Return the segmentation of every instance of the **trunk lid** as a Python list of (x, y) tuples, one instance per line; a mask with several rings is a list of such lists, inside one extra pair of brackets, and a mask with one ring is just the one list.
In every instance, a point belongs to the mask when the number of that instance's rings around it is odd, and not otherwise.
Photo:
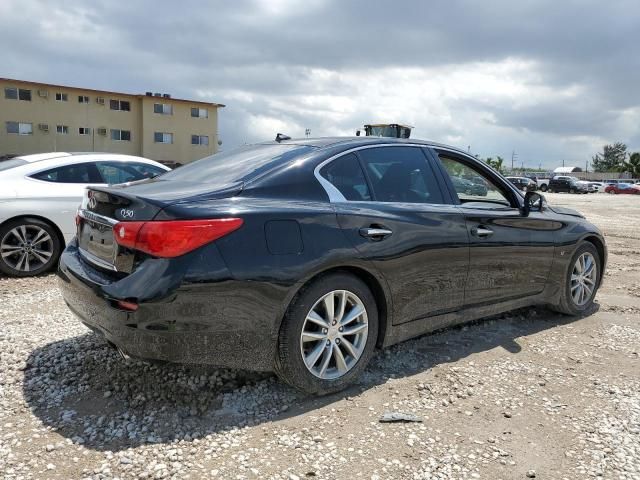
[(136, 252), (121, 246), (115, 241), (114, 227), (118, 222), (135, 221), (149, 221), (154, 219), (164, 207), (180, 203), (191, 203), (219, 198), (228, 198), (241, 193), (243, 185), (241, 182), (212, 190), (211, 186), (204, 183), (177, 181), (166, 181), (153, 179), (126, 184), (103, 187), (90, 187), (86, 189), (77, 217), (77, 234), (79, 250), (84, 259), (98, 267), (115, 272), (130, 273), (133, 269)]

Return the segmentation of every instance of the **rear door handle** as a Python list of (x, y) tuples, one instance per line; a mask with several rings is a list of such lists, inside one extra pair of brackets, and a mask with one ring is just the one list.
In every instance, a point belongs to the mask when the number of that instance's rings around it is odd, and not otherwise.
[(392, 234), (392, 230), (386, 228), (380, 227), (366, 227), (359, 230), (360, 235), (366, 238), (369, 238), (373, 240), (381, 240)]
[(486, 227), (482, 226), (477, 226), (479, 227), (474, 227), (471, 229), (471, 233), (476, 236), (479, 237), (487, 237), (491, 236), (494, 232), (490, 229)]

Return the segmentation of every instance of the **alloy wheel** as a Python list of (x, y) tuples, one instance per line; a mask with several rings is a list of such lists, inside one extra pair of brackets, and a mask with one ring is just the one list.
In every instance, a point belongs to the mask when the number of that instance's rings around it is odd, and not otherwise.
[(307, 369), (315, 376), (324, 380), (332, 380), (343, 376), (354, 367), (364, 352), (367, 341), (368, 331), (368, 318), (366, 309), (361, 299), (353, 293), (346, 290), (335, 290), (326, 294), (317, 301), (309, 311), (304, 321), (300, 338), (300, 348), (303, 360)]
[(585, 305), (592, 297), (595, 290), (597, 279), (597, 265), (594, 257), (590, 252), (585, 252), (579, 256), (574, 265), (571, 277), (571, 295), (574, 303), (578, 306)]
[(15, 227), (7, 232), (0, 242), (0, 254), (5, 264), (16, 271), (23, 272), (32, 272), (39, 269), (48, 263), (53, 255), (54, 243), (49, 233), (45, 230), (37, 225), (24, 224)]

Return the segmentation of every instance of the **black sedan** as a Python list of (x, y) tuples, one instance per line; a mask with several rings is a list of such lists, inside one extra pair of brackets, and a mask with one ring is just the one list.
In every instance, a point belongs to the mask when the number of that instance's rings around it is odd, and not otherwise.
[[(590, 310), (605, 268), (607, 254), (603, 235), (577, 211), (549, 206), (538, 193), (521, 194), (511, 183), (480, 161), (455, 148), (415, 140), (362, 137), (292, 140), (248, 146), (211, 156), (150, 180), (119, 186), (88, 188), (77, 216), (77, 237), (65, 249), (59, 265), (59, 285), (71, 310), (124, 355), (148, 360), (206, 364), (256, 370), (274, 370), (287, 382), (309, 393), (322, 394), (338, 391), (355, 381), (377, 349), (441, 328), (520, 307), (540, 304), (573, 316)], [(459, 193), (454, 186), (453, 177), (480, 177), (487, 187), (485, 194)]]

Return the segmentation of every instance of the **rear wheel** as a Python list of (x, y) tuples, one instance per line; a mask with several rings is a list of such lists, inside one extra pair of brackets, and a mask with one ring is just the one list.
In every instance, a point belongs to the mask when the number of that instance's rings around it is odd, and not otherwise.
[(547, 185), (543, 184), (540, 186), (540, 190), (543, 192), (546, 192), (548, 189)]
[(30, 218), (23, 218), (8, 222), (0, 227), (0, 270), (9, 276), (23, 277), (34, 276), (45, 272), (56, 266), (61, 250), (61, 242), (54, 228), (49, 224), (41, 220)]
[(308, 393), (322, 395), (337, 392), (352, 384), (366, 367), (373, 353), (377, 339), (378, 319), (376, 303), (370, 290), (361, 280), (348, 274), (336, 273), (321, 277), (302, 290), (291, 304), (281, 326), (275, 369), (279, 377), (291, 385)]
[(570, 187), (569, 193), (574, 194), (578, 193), (577, 192), (577, 190), (576, 189), (572, 187), (571, 189)]
[(589, 242), (584, 242), (575, 251), (570, 262), (568, 270), (565, 276), (563, 289), (559, 303), (551, 307), (556, 311), (570, 315), (578, 315), (589, 311), (593, 306), (593, 301), (600, 284), (601, 275), (600, 268), (600, 260), (598, 252), (594, 245)]

